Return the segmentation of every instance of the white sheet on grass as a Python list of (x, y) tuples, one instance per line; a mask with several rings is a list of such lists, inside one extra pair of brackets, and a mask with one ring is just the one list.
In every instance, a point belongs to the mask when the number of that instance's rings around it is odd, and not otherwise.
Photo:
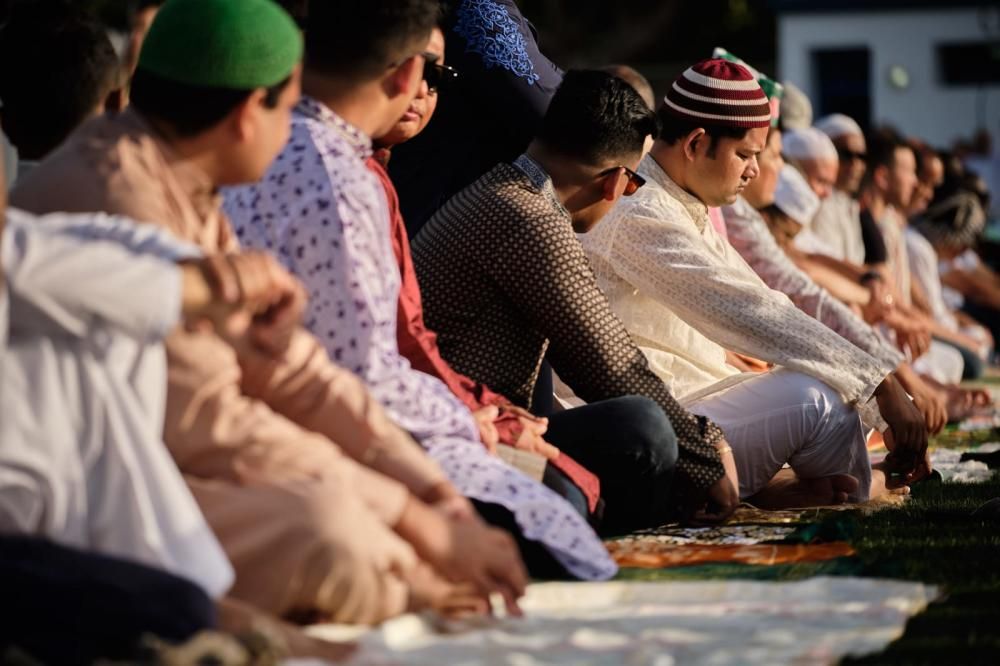
[(493, 664), (515, 666), (605, 664), (609, 665), (738, 664), (829, 664), (848, 654), (859, 655), (878, 652), (901, 634), (909, 617), (921, 611), (937, 594), (933, 587), (911, 582), (843, 577), (819, 577), (797, 582), (760, 582), (756, 581), (553, 583), (531, 585), (523, 604), (527, 618), (496, 620), (478, 627), (452, 627), (453, 633), (445, 634), (421, 616), (404, 616), (360, 635), (356, 629), (326, 625), (310, 628), (310, 634), (332, 640), (358, 640), (360, 648), (349, 664), (393, 664), (450, 665)]

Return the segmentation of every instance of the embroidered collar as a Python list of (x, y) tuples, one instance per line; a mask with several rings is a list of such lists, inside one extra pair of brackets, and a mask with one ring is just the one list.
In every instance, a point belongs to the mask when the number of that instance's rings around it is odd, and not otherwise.
[(569, 212), (559, 200), (554, 188), (551, 177), (536, 161), (525, 153), (521, 155), (513, 162), (513, 166), (524, 174), (529, 180), (550, 202), (560, 213), (569, 216)]
[(706, 204), (677, 185), (655, 159), (648, 153), (640, 163), (638, 171), (665, 191), (670, 196), (681, 203), (700, 233), (704, 231), (705, 227), (710, 223), (708, 208)]
[(358, 128), (343, 119), (324, 104), (313, 98), (303, 95), (293, 111), (298, 114), (319, 121), (337, 132), (358, 154), (361, 158), (366, 160), (372, 155), (373, 151), (371, 138)]

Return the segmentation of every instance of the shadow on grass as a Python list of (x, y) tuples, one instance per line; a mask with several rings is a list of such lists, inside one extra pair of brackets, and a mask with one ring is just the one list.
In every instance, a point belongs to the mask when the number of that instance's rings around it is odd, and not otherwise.
[(721, 563), (662, 569), (623, 569), (617, 578), (624, 580), (649, 581), (732, 579), (791, 581), (822, 575), (847, 575), (904, 579), (939, 585), (944, 597), (908, 622), (904, 635), (880, 654), (843, 660), (841, 664), (1000, 664), (1000, 518), (971, 514), (989, 500), (1000, 496), (1000, 475), (989, 481), (975, 484), (928, 482), (915, 487), (909, 503), (866, 515), (855, 512), (831, 512), (815, 524), (803, 526), (787, 539), (796, 542), (846, 540), (854, 546), (858, 555), (824, 562), (766, 566)]

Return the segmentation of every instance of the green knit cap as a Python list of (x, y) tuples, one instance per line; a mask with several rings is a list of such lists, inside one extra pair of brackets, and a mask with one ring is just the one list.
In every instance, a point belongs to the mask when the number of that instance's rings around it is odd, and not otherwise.
[(144, 41), (139, 60), (138, 68), (168, 80), (192, 86), (249, 90), (274, 86), (288, 77), (302, 58), (303, 50), (302, 37), (292, 18), (272, 0), (168, 0), (159, 11)]

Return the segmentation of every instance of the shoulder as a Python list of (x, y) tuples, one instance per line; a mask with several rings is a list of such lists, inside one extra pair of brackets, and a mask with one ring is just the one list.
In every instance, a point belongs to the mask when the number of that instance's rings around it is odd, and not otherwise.
[(622, 229), (636, 228), (640, 227), (651, 231), (655, 230), (664, 233), (678, 231), (696, 233), (695, 227), (682, 203), (660, 187), (652, 187), (639, 190), (634, 196), (620, 199), (602, 223)]
[(500, 68), (532, 85), (541, 78), (533, 63), (530, 45), (534, 39), (515, 3), (504, 0), (462, 0), (456, 9), (452, 31), (466, 42), (466, 50), (479, 56), (486, 69)]
[(14, 204), (37, 213), (58, 211), (79, 212), (99, 211), (127, 215), (143, 220), (154, 221), (163, 215), (167, 199), (165, 192), (159, 184), (168, 168), (164, 157), (155, 140), (149, 135), (116, 121), (113, 115), (92, 120), (79, 129), (14, 188), (11, 199)]

